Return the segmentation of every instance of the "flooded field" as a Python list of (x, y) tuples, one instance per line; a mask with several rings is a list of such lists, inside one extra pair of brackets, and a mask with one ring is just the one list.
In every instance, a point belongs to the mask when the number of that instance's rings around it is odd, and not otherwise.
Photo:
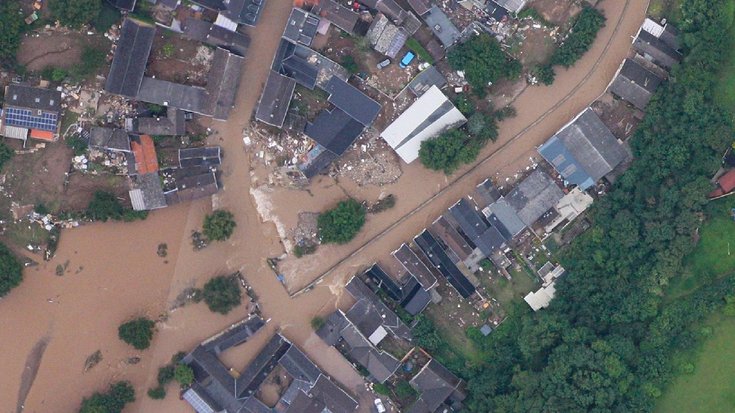
[[(211, 143), (224, 146), (224, 188), (211, 203), (205, 200), (153, 212), (145, 222), (96, 224), (64, 232), (55, 260), (26, 271), (24, 283), (0, 303), (0, 341), (7, 344), (0, 360), (4, 374), (0, 378), (0, 412), (75, 412), (82, 398), (105, 388), (111, 380), (129, 379), (136, 388), (137, 401), (125, 411), (169, 413), (191, 411), (170, 385), (165, 401), (153, 401), (144, 394), (156, 381), (156, 371), (178, 351), (186, 350), (246, 315), (244, 305), (226, 316), (210, 313), (202, 303), (167, 312), (175, 298), (185, 287), (201, 285), (211, 276), (241, 270), (256, 293), (268, 325), (252, 342), (223, 355), (224, 363), (241, 370), (276, 329), (302, 348), (319, 366), (353, 392), (366, 398), (361, 378), (334, 350), (326, 347), (313, 333), (310, 322), (314, 315), (328, 313), (338, 306), (350, 305), (342, 293), (345, 280), (357, 269), (387, 254), (487, 176), (509, 177), (527, 165), (537, 146), (602, 93), (630, 46), (630, 38), (642, 21), (646, 7), (642, 2), (601, 2), (609, 21), (591, 51), (571, 70), (561, 70), (553, 87), (527, 89), (514, 103), (520, 116), (503, 122), (499, 141), (487, 148), (477, 166), (465, 168), (450, 178), (424, 170), (418, 163), (405, 167), (401, 179), (388, 187), (362, 187), (324, 177), (316, 179), (308, 192), (277, 190), (270, 194), (271, 216), (283, 219), (284, 229), (294, 225), (299, 210), (317, 211), (347, 195), (373, 201), (383, 192), (396, 194), (397, 203), (394, 209), (370, 217), (365, 230), (351, 245), (320, 248), (317, 256), (291, 262), (294, 291), (341, 262), (315, 289), (291, 299), (264, 259), (281, 255), (285, 250), (276, 227), (272, 222), (262, 223), (251, 194), (251, 179), (259, 173), (250, 166), (250, 154), (243, 149), (242, 134), (258, 98), (291, 5), (288, 1), (269, 1), (257, 30), (252, 32), (252, 45), (239, 91), (238, 105), (227, 123), (212, 123), (217, 132)], [(226, 207), (236, 215), (238, 225), (231, 239), (194, 253), (188, 237), (212, 208)], [(117, 339), (117, 325), (133, 316), (146, 315), (155, 319), (167, 315), (159, 324), (150, 349), (139, 353)], [(85, 359), (100, 349), (103, 361), (84, 373)], [(159, 243), (168, 244), (168, 255), (162, 258), (155, 254)], [(65, 275), (55, 275), (59, 264)], [(139, 362), (132, 364), (130, 357), (141, 357)]]

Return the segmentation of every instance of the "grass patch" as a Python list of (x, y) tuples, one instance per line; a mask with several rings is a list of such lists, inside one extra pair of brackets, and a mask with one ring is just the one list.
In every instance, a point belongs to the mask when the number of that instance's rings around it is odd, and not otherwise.
[(682, 0), (651, 0), (648, 12), (649, 15), (656, 20), (660, 20), (663, 18), (667, 18), (671, 22), (675, 24), (681, 20), (682, 16), (680, 6)]
[(730, 196), (710, 203), (706, 209), (708, 220), (702, 227), (700, 232), (701, 238), (693, 253), (686, 258), (684, 262), (691, 270), (693, 274), (717, 277), (735, 271), (735, 222), (731, 215), (731, 209), (735, 207), (735, 197)]
[[(729, 54), (728, 58), (724, 64), (719, 76), (720, 78), (720, 87), (717, 88), (718, 93), (716, 97), (718, 101), (723, 107), (729, 108), (734, 119), (735, 117), (735, 51), (733, 48), (729, 48)], [(729, 8), (728, 12), (731, 20), (735, 17), (735, 1), (730, 1), (728, 4)], [(735, 25), (730, 24), (729, 35), (730, 33), (730, 38), (735, 38)]]
[(520, 300), (529, 292), (536, 289), (538, 285), (538, 281), (530, 277), (523, 271), (511, 272), (512, 280), (509, 280), (501, 276), (495, 276), (492, 280), (488, 280), (485, 275), (481, 278), (487, 289), (489, 296), (494, 298), (500, 303), (502, 308), (509, 308), (514, 301)]
[(417, 40), (413, 38), (409, 38), (406, 42), (406, 46), (417, 54), (420, 59), (430, 64), (434, 64), (434, 60), (431, 55)]
[(79, 113), (73, 112), (69, 110), (65, 110), (63, 114), (61, 125), (61, 134), (63, 135), (71, 125), (76, 123), (81, 115)]
[(695, 368), (693, 374), (680, 376), (668, 388), (659, 401), (654, 411), (658, 413), (703, 412), (730, 412), (735, 411), (735, 348), (732, 344), (735, 340), (735, 319), (716, 313), (707, 324), (713, 327), (713, 335), (705, 342), (695, 356)]

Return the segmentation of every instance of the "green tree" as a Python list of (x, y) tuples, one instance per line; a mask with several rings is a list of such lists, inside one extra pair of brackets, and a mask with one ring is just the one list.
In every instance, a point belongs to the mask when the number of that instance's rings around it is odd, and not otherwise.
[(81, 61), (72, 67), (71, 72), (72, 77), (77, 81), (82, 80), (97, 73), (98, 70), (106, 64), (106, 51), (92, 47), (85, 46), (82, 52)]
[(471, 139), (460, 130), (456, 129), (444, 133), (436, 138), (430, 139), (422, 142), (419, 152), (419, 157), (423, 165), (430, 169), (443, 171), (447, 174), (453, 173), (460, 165), (474, 161), (478, 155), (481, 147), (481, 143)]
[(479, 112), (476, 112), (468, 118), (467, 127), (468, 132), (471, 136), (484, 142), (497, 140), (498, 135), (498, 128), (496, 120), (494, 116), (489, 116)]
[(353, 198), (338, 202), (337, 206), (320, 214), (317, 221), (321, 241), (325, 243), (333, 243), (344, 244), (353, 239), (363, 226), (365, 222), (366, 212), (364, 206)]
[(236, 277), (231, 275), (229, 276), (217, 276), (209, 280), (203, 287), (203, 294), (204, 300), (211, 311), (223, 314), (227, 314), (233, 309), (241, 304), (241, 290)]
[(87, 152), (88, 146), (87, 142), (80, 136), (75, 134), (65, 139), (65, 142), (68, 147), (71, 148), (75, 156), (79, 156), (83, 155)]
[(232, 234), (236, 226), (236, 223), (234, 219), (234, 215), (230, 212), (225, 210), (217, 210), (205, 217), (203, 225), (203, 234), (210, 240), (223, 241), (228, 239)]
[(130, 383), (126, 381), (121, 381), (110, 385), (108, 391), (104, 393), (96, 392), (89, 398), (85, 398), (82, 403), (79, 413), (121, 413), (127, 403), (131, 403), (135, 401), (135, 394), (134, 389)]
[(101, 0), (50, 0), (49, 5), (52, 15), (55, 18), (63, 25), (73, 28), (79, 28), (95, 19), (99, 16), (101, 8)]
[(176, 366), (175, 371), (174, 377), (177, 382), (183, 387), (189, 386), (193, 383), (194, 379), (194, 373), (192, 368), (185, 364), (181, 363)]
[(175, 367), (172, 365), (165, 365), (167, 366), (160, 367), (158, 371), (157, 377), (157, 381), (160, 386), (164, 386), (173, 380), (174, 378)]
[(123, 217), (124, 209), (122, 205), (114, 194), (103, 191), (96, 191), (86, 210), (86, 215), (93, 220), (106, 221), (109, 219), (118, 220)]
[(119, 326), (118, 335), (121, 340), (139, 350), (147, 349), (150, 345), (154, 332), (155, 322), (145, 317), (141, 317), (136, 319), (126, 322)]
[(539, 82), (543, 83), (545, 85), (550, 85), (554, 83), (555, 77), (555, 72), (552, 65), (546, 64), (536, 68), (534, 73), (537, 78)]
[(5, 0), (0, 3), (0, 66), (10, 66), (16, 59), (16, 54), (19, 47), (23, 30), (23, 20), (19, 14), (21, 10), (20, 5), (16, 0)]
[(12, 289), (18, 286), (22, 281), (22, 265), (9, 249), (4, 245), (0, 243), (0, 297), (2, 297), (9, 293)]
[(598, 32), (604, 25), (606, 20), (603, 14), (598, 10), (586, 4), (578, 15), (572, 28), (560, 47), (556, 49), (551, 59), (551, 64), (556, 65), (561, 65), (567, 67), (571, 66), (588, 51), (595, 39)]
[(448, 61), (455, 70), (464, 70), (467, 81), (478, 95), (484, 95), (488, 84), (504, 78), (513, 79), (519, 76), (522, 68), (520, 62), (506, 55), (495, 38), (485, 32), (455, 47), (449, 52)]
[(150, 388), (147, 392), (148, 395), (151, 399), (158, 400), (164, 399), (166, 396), (166, 392), (164, 388), (161, 386), (159, 386), (154, 388)]
[(4, 142), (0, 141), (0, 171), (1, 171), (4, 165), (14, 156), (14, 152), (12, 148), (6, 144)]

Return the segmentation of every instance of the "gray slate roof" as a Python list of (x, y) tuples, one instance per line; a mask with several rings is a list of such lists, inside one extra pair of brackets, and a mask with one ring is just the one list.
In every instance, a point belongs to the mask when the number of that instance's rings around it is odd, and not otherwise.
[(325, 86), (325, 91), (330, 94), (328, 101), (349, 115), (357, 121), (366, 126), (370, 126), (377, 116), (381, 109), (381, 105), (358, 89), (336, 76), (332, 76)]
[[(419, 392), (419, 398), (424, 402), (432, 413), (447, 400), (459, 388), (461, 381), (458, 377), (453, 374), (437, 361), (433, 359), (422, 368), (422, 370), (410, 380), (410, 384)], [(464, 398), (461, 394), (458, 398)]]
[(5, 108), (12, 107), (37, 110), (41, 110), (46, 112), (57, 113), (61, 111), (61, 92), (55, 90), (43, 88), (38, 88), (25, 85), (11, 84), (6, 87), (4, 104)]
[(167, 117), (147, 117), (134, 119), (133, 124), (133, 132), (139, 134), (158, 135), (167, 136), (184, 135), (186, 131), (185, 117), (183, 111), (169, 106), (167, 109)]
[(588, 108), (539, 148), (539, 153), (569, 182), (577, 185), (583, 190), (587, 189), (625, 160), (629, 156), (622, 146), (591, 108)]
[(294, 7), (290, 15), (283, 33), (283, 37), (293, 42), (302, 44), (306, 46), (310, 46), (317, 32), (317, 28), (319, 24), (319, 18), (313, 14), (309, 13), (302, 9)]
[(250, 44), (250, 39), (248, 35), (238, 32), (234, 32), (209, 22), (203, 20), (192, 18), (188, 18), (182, 24), (182, 31), (184, 35), (192, 39), (217, 47), (222, 47), (231, 49), (239, 54), (244, 56), (246, 54)]
[(526, 178), (512, 191), (508, 195), (506, 199), (510, 205), (517, 212), (518, 216), (525, 225), (530, 226), (534, 224), (544, 213), (555, 206), (564, 195), (562, 191), (549, 175), (540, 170), (536, 170)]
[(341, 331), (341, 337), (349, 347), (349, 354), (352, 359), (367, 369), (371, 376), (380, 383), (384, 382), (392, 376), (401, 364), (391, 354), (377, 350), (359, 331), (353, 324), (350, 324)]
[(359, 136), (362, 132), (364, 127), (361, 123), (355, 120), (342, 110), (336, 108), (331, 110), (323, 110), (313, 122), (308, 123), (305, 129), (305, 134), (331, 152), (337, 155), (342, 155)]
[(660, 39), (645, 30), (640, 30), (638, 35), (633, 42), (633, 48), (645, 57), (660, 66), (669, 69), (675, 64), (682, 60), (682, 54)]
[(255, 118), (260, 121), (279, 128), (283, 126), (290, 104), (295, 89), (296, 81), (279, 73), (271, 70), (265, 85), (256, 110)]
[(221, 148), (218, 146), (206, 146), (208, 147), (184, 148), (178, 150), (179, 165), (181, 168), (202, 167), (211, 167), (221, 165)]
[(158, 172), (154, 173), (149, 173), (135, 177), (133, 183), (133, 188), (129, 193), (133, 209), (137, 211), (159, 209), (167, 206), (160, 179)]
[(444, 87), (447, 83), (446, 79), (435, 66), (430, 66), (421, 72), (409, 83), (408, 88), (412, 92), (418, 97), (422, 96), (423, 94), (433, 86), (435, 86), (440, 89)]
[(610, 86), (609, 91), (615, 95), (628, 102), (640, 110), (644, 110), (651, 97), (663, 80), (655, 74), (648, 70), (632, 59), (625, 59), (617, 75)]
[(130, 140), (128, 134), (124, 129), (100, 127), (91, 127), (90, 134), (89, 147), (105, 150), (131, 152)]
[(359, 19), (359, 15), (348, 8), (343, 6), (334, 0), (320, 0), (312, 10), (314, 14), (329, 21), (336, 26), (348, 33), (352, 34), (354, 31)]
[(347, 319), (350, 320), (365, 337), (369, 337), (380, 325), (396, 336), (408, 341), (412, 341), (412, 335), (410, 330), (396, 314), (358, 277), (354, 277), (346, 284), (346, 289), (357, 301), (346, 314)]
[(452, 46), (460, 38), (460, 33), (456, 26), (452, 23), (447, 15), (437, 6), (433, 6), (428, 13), (423, 16), (423, 18), (426, 23), (445, 48)]
[(514, 13), (519, 13), (526, 4), (528, 0), (495, 0), (496, 3), (508, 11)]
[(150, 25), (127, 18), (123, 23), (109, 74), (106, 81), (105, 88), (107, 92), (132, 98), (136, 97), (141, 85), (155, 34), (155, 27)]

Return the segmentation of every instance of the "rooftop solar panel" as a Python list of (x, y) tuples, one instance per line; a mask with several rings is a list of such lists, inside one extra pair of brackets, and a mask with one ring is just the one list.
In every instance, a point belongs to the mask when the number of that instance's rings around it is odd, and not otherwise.
[(56, 113), (40, 112), (40, 116), (37, 112), (25, 109), (11, 107), (6, 109), (5, 113), (6, 125), (42, 130), (55, 132), (57, 128), (58, 116)]

